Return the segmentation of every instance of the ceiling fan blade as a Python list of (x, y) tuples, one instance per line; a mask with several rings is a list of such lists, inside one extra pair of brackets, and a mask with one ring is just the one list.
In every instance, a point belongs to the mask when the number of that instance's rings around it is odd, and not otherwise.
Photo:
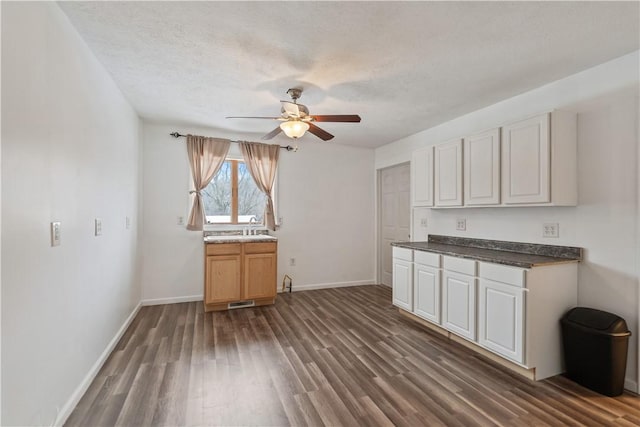
[(335, 137), (331, 134), (309, 122), (309, 124), (308, 122), (309, 127), (308, 131), (318, 137), (325, 141), (329, 140)]
[(361, 120), (360, 116), (356, 115), (311, 115), (314, 121), (321, 122), (360, 122)]
[(239, 119), (237, 118), (244, 119), (266, 119), (277, 120), (281, 118), (282, 117), (265, 117), (247, 116), (228, 116), (227, 119)]
[(281, 132), (282, 132), (282, 130), (279, 126), (267, 134), (262, 137), (263, 140), (268, 140), (273, 138)]

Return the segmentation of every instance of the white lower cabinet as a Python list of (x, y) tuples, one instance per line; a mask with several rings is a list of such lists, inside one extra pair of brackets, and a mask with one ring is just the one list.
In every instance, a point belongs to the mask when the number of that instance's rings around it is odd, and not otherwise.
[(393, 304), (468, 341), (502, 358), (510, 361), (526, 371), (529, 378), (538, 380), (562, 373), (562, 352), (559, 320), (565, 312), (577, 304), (577, 263), (562, 263), (524, 268), (514, 267), (415, 250), (394, 247), (393, 270)]
[(454, 333), (470, 340), (475, 341), (476, 337), (475, 311), (476, 303), (476, 279), (472, 276), (447, 270), (444, 270), (442, 279), (443, 293), (442, 297), (443, 315), (443, 326), (447, 329)]
[(414, 255), (414, 314), (424, 319), (437, 324), (441, 324), (441, 280), (440, 255), (416, 251)]
[(491, 280), (479, 278), (479, 298), (478, 311), (479, 335), (478, 340), (480, 345), (492, 351), (524, 365), (524, 353), (525, 298), (526, 290), (520, 287)]
[(393, 273), (392, 282), (393, 304), (401, 308), (409, 311), (413, 311), (413, 251), (409, 249), (393, 247), (393, 264), (392, 269)]

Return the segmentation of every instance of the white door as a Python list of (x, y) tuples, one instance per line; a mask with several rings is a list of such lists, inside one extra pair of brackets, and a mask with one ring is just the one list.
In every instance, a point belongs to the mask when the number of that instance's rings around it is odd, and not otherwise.
[(444, 270), (442, 277), (442, 314), (443, 316), (442, 323), (444, 327), (454, 333), (475, 342), (476, 336), (475, 320), (476, 314), (475, 306), (476, 302), (476, 281), (475, 277), (446, 270)]
[(486, 279), (479, 279), (479, 342), (482, 346), (517, 362), (524, 364), (524, 319), (525, 289), (518, 287)]
[(494, 205), (500, 203), (500, 130), (497, 128), (486, 132), (472, 136), (464, 138), (464, 204), (472, 206), (479, 205)]
[(412, 153), (411, 170), (411, 174), (412, 182), (411, 182), (413, 198), (412, 199), (412, 206), (433, 206), (433, 177), (434, 173), (433, 166), (433, 147), (428, 147), (416, 151)]
[(439, 325), (441, 321), (440, 314), (440, 269), (434, 267), (418, 264), (414, 264), (414, 314)]
[(504, 203), (508, 204), (531, 203), (543, 203), (550, 202), (550, 138), (549, 113), (502, 127), (502, 198)]
[(435, 176), (434, 180), (435, 186), (435, 206), (461, 206), (463, 201), (462, 160), (462, 140), (456, 140), (441, 144), (435, 146), (435, 158), (434, 162)]
[(413, 276), (412, 278), (413, 268), (413, 263), (409, 261), (393, 258), (393, 304), (408, 311), (412, 311), (413, 309), (412, 299), (413, 295), (412, 290)]
[(392, 286), (392, 251), (391, 242), (410, 240), (409, 232), (410, 228), (410, 171), (409, 164), (403, 164), (379, 171), (379, 195), (378, 199), (379, 209), (379, 231), (378, 248), (380, 271), (380, 280), (383, 285)]

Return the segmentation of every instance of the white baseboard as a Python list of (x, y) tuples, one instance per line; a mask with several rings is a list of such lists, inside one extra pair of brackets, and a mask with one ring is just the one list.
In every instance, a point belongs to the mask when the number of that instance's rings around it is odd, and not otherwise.
[(638, 387), (638, 383), (635, 381), (629, 378), (625, 378), (624, 387), (625, 389), (633, 392), (638, 394), (640, 391)]
[(203, 294), (199, 295), (196, 295), (177, 297), (162, 298), (152, 299), (146, 299), (141, 301), (141, 306), (148, 306), (168, 304), (188, 302), (199, 301), (203, 301)]
[(81, 382), (64, 405), (59, 412), (53, 425), (56, 426), (63, 426), (72, 412), (95, 378), (101, 368), (137, 314), (143, 304), (138, 303), (102, 353)]
[(374, 279), (369, 280), (355, 281), (344, 282), (324, 283), (316, 284), (292, 285), (292, 292), (321, 289), (333, 288), (346, 287), (366, 285), (372, 285), (376, 283)]

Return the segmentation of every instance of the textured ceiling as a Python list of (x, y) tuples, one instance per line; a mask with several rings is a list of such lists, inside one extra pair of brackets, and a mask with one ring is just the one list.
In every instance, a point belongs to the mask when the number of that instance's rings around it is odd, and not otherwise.
[[(299, 102), (308, 106), (311, 114), (360, 114), (361, 124), (322, 123), (322, 127), (337, 136), (330, 143), (376, 147), (625, 54), (639, 49), (639, 2), (81, 2), (58, 3), (141, 116), (154, 121), (205, 126), (255, 139), (275, 128), (277, 122), (224, 118), (229, 115), (278, 116), (280, 99), (287, 99), (286, 89), (300, 86), (305, 90)], [(321, 141), (308, 133), (302, 141)], [(287, 142), (282, 134), (273, 141)]]

